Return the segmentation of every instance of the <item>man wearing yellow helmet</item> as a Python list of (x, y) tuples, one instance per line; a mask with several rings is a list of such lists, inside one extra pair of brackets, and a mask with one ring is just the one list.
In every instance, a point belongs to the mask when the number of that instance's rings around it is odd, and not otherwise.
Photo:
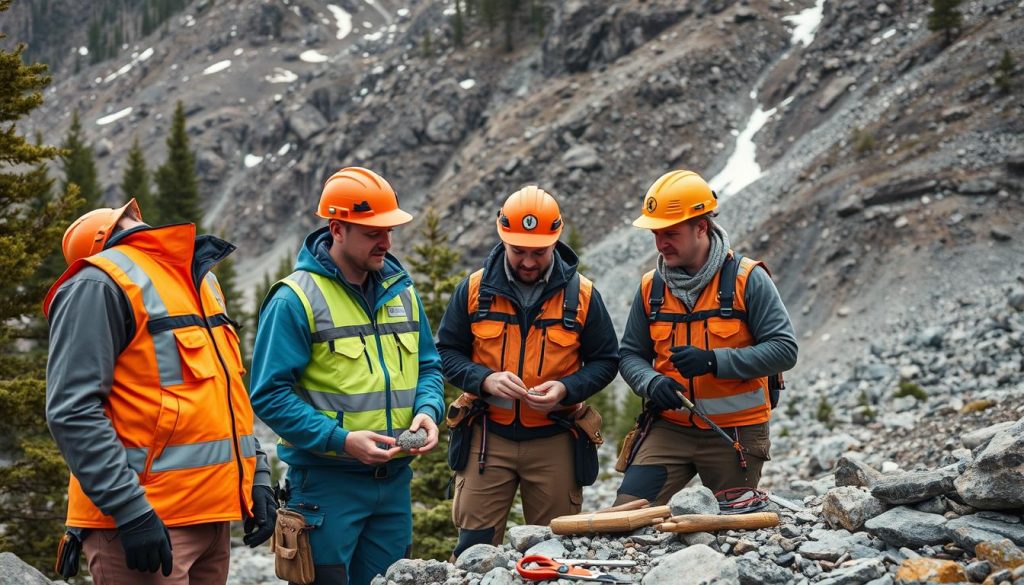
[[(649, 189), (643, 201), (642, 214), (632, 225), (652, 231), (659, 255), (656, 269), (645, 274), (634, 300), (622, 340), (620, 373), (633, 390), (647, 401), (645, 415), (652, 422), (641, 444), (634, 446), (616, 504), (642, 498), (663, 504), (696, 475), (723, 500), (727, 488), (754, 488), (758, 484), (763, 464), (769, 457), (768, 423), (772, 406), (768, 379), (796, 365), (797, 343), (789, 317), (764, 264), (731, 251), (727, 232), (712, 219), (718, 203), (716, 194), (696, 172), (680, 170), (664, 174)], [(684, 396), (703, 414), (733, 437), (742, 448), (736, 449), (684, 406)]]

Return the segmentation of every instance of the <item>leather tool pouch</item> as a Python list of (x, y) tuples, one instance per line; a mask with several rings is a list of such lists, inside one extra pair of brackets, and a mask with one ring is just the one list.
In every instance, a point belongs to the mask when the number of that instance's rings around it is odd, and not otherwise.
[(635, 425), (627, 434), (623, 440), (614, 469), (620, 473), (625, 473), (627, 469), (635, 457), (655, 417), (654, 413), (647, 409), (643, 409), (637, 418)]
[(276, 524), (272, 542), (272, 550), (275, 556), (275, 573), (278, 578), (299, 585), (310, 585), (315, 579), (315, 572), (305, 516), (297, 511), (284, 508), (278, 511)]
[(604, 440), (600, 430), (602, 419), (597, 410), (590, 405), (584, 404), (581, 408), (568, 417), (564, 417), (554, 414), (548, 416), (557, 423), (565, 427), (570, 431), (573, 440), (574, 474), (577, 485), (583, 487), (591, 485), (596, 481), (599, 471), (599, 461), (597, 451), (597, 446), (603, 444)]
[(57, 557), (54, 568), (54, 572), (65, 578), (69, 578), (78, 574), (79, 570), (80, 556), (82, 549), (82, 544), (89, 532), (89, 529), (75, 528), (69, 528), (63, 536), (58, 546)]
[(449, 429), (448, 464), (453, 471), (462, 471), (468, 463), (471, 448), (473, 425), (474, 421), (487, 411), (487, 404), (484, 400), (477, 398), (472, 395), (463, 393), (449, 406), (446, 417), (446, 425)]

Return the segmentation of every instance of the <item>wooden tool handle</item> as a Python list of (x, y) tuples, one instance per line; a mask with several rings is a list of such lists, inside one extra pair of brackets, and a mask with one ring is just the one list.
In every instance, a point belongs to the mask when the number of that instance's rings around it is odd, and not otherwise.
[(664, 532), (692, 533), (697, 532), (708, 532), (722, 530), (744, 530), (766, 528), (779, 525), (779, 518), (776, 513), (758, 513), (731, 515), (684, 515), (671, 517), (668, 521), (657, 526), (657, 530)]
[(563, 535), (572, 535), (576, 534), (629, 532), (645, 526), (651, 525), (653, 520), (667, 518), (672, 513), (667, 505), (634, 510), (585, 514), (557, 517), (551, 521), (550, 528), (554, 534)]
[(597, 511), (598, 514), (614, 512), (637, 510), (648, 507), (650, 504), (648, 500), (644, 499), (640, 499), (616, 506), (614, 506)]

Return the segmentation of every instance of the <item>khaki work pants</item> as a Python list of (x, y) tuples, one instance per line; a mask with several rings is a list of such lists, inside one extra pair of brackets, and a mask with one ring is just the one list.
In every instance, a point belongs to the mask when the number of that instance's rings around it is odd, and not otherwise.
[(230, 522), (215, 522), (167, 529), (171, 539), (173, 559), (173, 569), (170, 577), (164, 577), (160, 571), (153, 573), (132, 570), (127, 567), (120, 537), (116, 530), (92, 529), (83, 542), (83, 548), (94, 585), (224, 585), (228, 577), (230, 549)]
[(567, 431), (551, 437), (519, 441), (510, 440), (498, 436), (492, 431), (487, 433), (486, 465), (484, 473), (479, 473), (478, 460), (482, 433), (480, 424), (473, 426), (470, 458), (465, 469), (457, 473), (453, 506), (453, 520), (460, 534), (454, 557), (473, 544), (488, 543), (498, 546), (502, 543), (507, 519), (518, 488), (521, 493), (524, 516), (527, 524), (546, 525), (557, 516), (579, 513), (582, 503), (582, 488), (576, 484), (571, 436)]
[(664, 505), (677, 492), (682, 489), (698, 474), (703, 484), (714, 492), (733, 487), (758, 487), (764, 462), (770, 460), (769, 423), (738, 427), (728, 427), (723, 430), (731, 435), (738, 429), (740, 442), (746, 450), (744, 455), (748, 466), (745, 471), (741, 468), (737, 451), (715, 431), (678, 425), (659, 418), (653, 423), (634, 460), (626, 471), (614, 505), (644, 498), (658, 505)]

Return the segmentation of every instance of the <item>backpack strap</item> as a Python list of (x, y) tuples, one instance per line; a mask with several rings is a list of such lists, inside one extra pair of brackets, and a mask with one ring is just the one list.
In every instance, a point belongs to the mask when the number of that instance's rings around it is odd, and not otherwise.
[(562, 324), (564, 328), (571, 331), (575, 330), (577, 326), (576, 319), (579, 310), (580, 276), (577, 271), (569, 281), (566, 286), (563, 293)]
[(664, 302), (665, 294), (666, 284), (659, 271), (655, 269), (653, 277), (649, 300), (650, 310), (648, 317), (649, 322), (654, 322), (658, 319), (658, 314)]
[(720, 316), (727, 319), (733, 317), (733, 310), (737, 275), (742, 256), (735, 252), (731, 257), (727, 257), (722, 267), (719, 282), (718, 298), (720, 306)]

